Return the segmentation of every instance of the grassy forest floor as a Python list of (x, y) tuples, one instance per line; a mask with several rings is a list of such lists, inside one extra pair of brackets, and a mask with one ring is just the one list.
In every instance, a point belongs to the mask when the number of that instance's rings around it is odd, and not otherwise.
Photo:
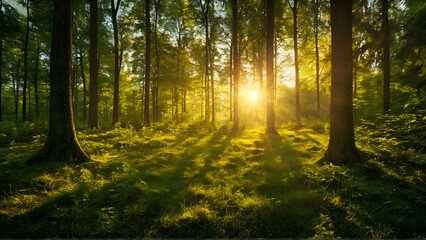
[(0, 127), (0, 237), (180, 237), (203, 238), (226, 237), (314, 237), (318, 238), (341, 237), (381, 238), (398, 237), (426, 237), (426, 161), (424, 145), (425, 128), (419, 122), (415, 137), (398, 132), (399, 139), (391, 129), (385, 131), (375, 124), (365, 122), (356, 129), (357, 146), (368, 156), (365, 164), (346, 167), (315, 164), (328, 144), (328, 131), (322, 122), (313, 122), (299, 129), (287, 124), (279, 128), (279, 137), (265, 136), (263, 127), (247, 127), (233, 136), (228, 125), (205, 127), (201, 124), (159, 124), (150, 129), (121, 128), (106, 130), (78, 130), (78, 137), (82, 147), (91, 155), (93, 161), (79, 165), (54, 162), (30, 166), (24, 162), (41, 147), (45, 138), (40, 128), (33, 124), (18, 125), (9, 123)]

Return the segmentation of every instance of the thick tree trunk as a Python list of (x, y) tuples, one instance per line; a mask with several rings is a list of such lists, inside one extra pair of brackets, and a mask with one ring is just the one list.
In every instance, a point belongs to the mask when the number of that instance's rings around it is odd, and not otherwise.
[(89, 128), (99, 128), (98, 119), (98, 88), (97, 84), (98, 80), (98, 73), (97, 52), (97, 48), (98, 18), (98, 11), (97, 0), (90, 0), (90, 50), (89, 54), (90, 74), (89, 97), (89, 117), (88, 124)]
[(234, 109), (233, 114), (234, 112), (234, 119), (232, 131), (235, 132), (239, 130), (239, 107), (238, 100), (239, 92), (238, 94), (239, 68), (239, 61), (237, 40), (238, 28), (237, 30), (238, 24), (237, 0), (232, 0), (232, 42), (234, 58), (234, 97), (234, 101), (233, 105)]
[[(2, 109), (2, 78), (2, 63), (3, 47), (2, 38), (0, 35), (0, 120), (1, 122), (3, 118)], [(2, 3), (0, 3), (0, 10), (2, 6)]]
[[(2, 109), (2, 76), (2, 64), (3, 48), (2, 35), (0, 32), (0, 120), (1, 122), (3, 118)], [(0, 1), (0, 14), (2, 14), (2, 5), (3, 1), (1, 0)]]
[(278, 134), (275, 128), (275, 122), (274, 99), (274, 56), (274, 13), (274, 0), (267, 0), (267, 39), (266, 64), (267, 74), (266, 91), (267, 109), (266, 107), (267, 115), (267, 128), (266, 132), (269, 134)]
[(145, 95), (144, 114), (144, 122), (146, 126), (150, 126), (149, 102), (150, 82), (150, 45), (151, 39), (150, 32), (151, 34), (150, 25), (150, 0), (146, 0), (145, 3), (145, 22), (146, 30), (145, 34), (146, 40), (146, 51), (145, 58), (146, 62), (145, 81)]
[(79, 53), (80, 55), (79, 62), (80, 60), (80, 65), (81, 75), (83, 82), (83, 109), (82, 107), (83, 113), (83, 120), (86, 120), (87, 118), (87, 98), (86, 81), (84, 69), (83, 59), (83, 55), (81, 50), (81, 48)]
[(331, 30), (332, 38), (331, 61), (332, 70), (331, 81), (330, 137), (328, 147), (321, 162), (330, 162), (337, 165), (350, 164), (360, 161), (360, 155), (355, 145), (353, 123), (352, 88), (352, 33), (352, 0), (345, 1), (337, 0), (331, 0)]
[(315, 0), (315, 9), (314, 28), (315, 45), (316, 65), (316, 103), (317, 101), (316, 115), (317, 119), (320, 119), (320, 99), (319, 82), (320, 78), (319, 71), (319, 54), (318, 37), (318, 33), (319, 9), (319, 5), (318, 0)]
[(293, 28), (294, 32), (293, 36), (294, 42), (294, 54), (295, 74), (295, 86), (296, 106), (296, 122), (299, 126), (302, 125), (301, 120), (300, 113), (300, 109), (299, 82), (299, 75), (298, 54), (298, 31), (297, 24), (298, 0), (294, 0), (294, 5), (292, 9), (293, 11)]
[(29, 163), (36, 163), (46, 161), (84, 162), (90, 159), (81, 148), (77, 140), (74, 125), (72, 107), (71, 84), (71, 52), (72, 30), (71, 26), (72, 12), (72, 5), (71, 1), (54, 0), (54, 18), (52, 38), (50, 70), (50, 100), (49, 123), (49, 131), (46, 143), (39, 153), (30, 159)]
[(118, 122), (119, 114), (119, 77), (120, 73), (119, 66), (119, 48), (118, 43), (119, 45), (118, 36), (117, 15), (119, 9), (120, 1), (120, 0), (117, 1), (117, 4), (114, 3), (114, 0), (111, 0), (112, 21), (113, 25), (114, 37), (114, 88), (113, 109), (113, 117), (112, 124), (114, 124)]
[(28, 69), (28, 53), (29, 33), (29, 0), (27, 0), (26, 3), (27, 19), (25, 44), (24, 53), (24, 76), (23, 91), (23, 95), (22, 114), (22, 118), (23, 122), (27, 121), (26, 112), (26, 91), (27, 87)]
[(383, 57), (382, 61), (383, 67), (383, 78), (384, 76), (383, 85), (383, 111), (386, 115), (390, 110), (390, 32), (389, 27), (388, 10), (389, 6), (388, 0), (381, 0), (382, 22), (383, 45)]

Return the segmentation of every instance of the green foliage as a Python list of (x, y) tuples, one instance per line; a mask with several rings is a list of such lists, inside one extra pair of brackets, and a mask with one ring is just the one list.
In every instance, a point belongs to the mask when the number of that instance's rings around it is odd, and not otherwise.
[[(424, 190), (426, 186), (424, 164), (420, 159), (424, 154), (408, 150), (401, 144), (393, 146), (393, 151), (398, 150), (401, 154), (388, 156), (376, 151), (365, 164), (349, 168), (331, 165), (318, 165), (314, 163), (321, 155), (327, 144), (327, 132), (322, 122), (314, 122), (302, 128), (297, 128), (293, 125), (284, 125), (278, 130), (282, 137), (265, 136), (262, 128), (246, 128), (237, 135), (230, 136), (230, 126), (209, 126), (204, 123), (182, 124), (164, 121), (149, 128), (118, 127), (108, 130), (89, 130), (77, 132), (81, 145), (92, 157), (94, 161), (77, 165), (67, 165), (61, 162), (50, 162), (33, 167), (23, 163), (31, 154), (41, 147), (41, 143), (22, 136), (15, 146), (4, 145), (0, 149), (2, 153), (0, 168), (3, 174), (0, 180), (1, 201), (0, 206), (0, 236), (5, 237), (182, 237), (199, 238), (228, 237), (311, 237), (318, 238), (375, 237), (379, 238), (398, 237), (420, 237), (425, 235), (423, 221), (425, 209)], [(356, 134), (367, 136), (374, 133), (378, 139), (380, 131), (371, 127), (359, 127)], [(380, 142), (366, 142), (361, 138), (364, 148), (385, 148)], [(21, 135), (34, 134), (29, 130), (22, 130)], [(408, 129), (421, 127), (414, 123)], [(406, 161), (399, 159), (405, 153)]]

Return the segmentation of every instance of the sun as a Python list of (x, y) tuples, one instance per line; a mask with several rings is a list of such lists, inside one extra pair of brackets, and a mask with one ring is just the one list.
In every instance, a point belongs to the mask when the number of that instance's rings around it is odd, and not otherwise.
[(249, 92), (248, 91), (248, 96), (249, 100), (253, 102), (257, 102), (259, 98), (259, 96), (258, 91), (254, 90), (253, 90)]

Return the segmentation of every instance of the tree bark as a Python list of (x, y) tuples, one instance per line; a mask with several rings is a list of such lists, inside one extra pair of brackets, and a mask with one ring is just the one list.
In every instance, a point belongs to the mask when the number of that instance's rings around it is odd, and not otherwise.
[(386, 115), (390, 110), (390, 32), (389, 27), (388, 10), (389, 6), (388, 0), (381, 0), (382, 22), (383, 45), (383, 56), (382, 60), (383, 68), (383, 78), (384, 76), (383, 85), (383, 111)]
[(36, 57), (34, 79), (34, 91), (35, 103), (36, 115), (36, 119), (39, 119), (40, 115), (39, 107), (38, 94), (38, 77), (39, 59), (39, 52), (37, 48)]
[(232, 45), (234, 49), (233, 53), (234, 55), (234, 97), (234, 105), (233, 103), (234, 111), (234, 119), (232, 131), (235, 132), (239, 130), (239, 107), (238, 100), (239, 92), (238, 94), (239, 68), (239, 58), (237, 42), (238, 27), (238, 23), (237, 0), (232, 0)]
[[(2, 109), (2, 100), (1, 102), (2, 96), (2, 65), (3, 47), (3, 43), (2, 41), (3, 37), (1, 32), (0, 34), (0, 122), (1, 122), (3, 118)], [(0, 14), (2, 14), (2, 6), (3, 2), (4, 1), (0, 0)]]
[(275, 128), (275, 122), (274, 99), (274, 51), (274, 0), (267, 0), (267, 42), (266, 60), (267, 60), (266, 64), (267, 74), (266, 90), (267, 109), (266, 107), (267, 115), (267, 128), (266, 132), (269, 134), (274, 134), (274, 135), (278, 134)]
[(158, 122), (158, 87), (159, 83), (160, 65), (160, 59), (158, 45), (158, 37), (157, 33), (158, 29), (158, 20), (160, 1), (162, 0), (156, 0), (155, 3), (155, 12), (154, 39), (155, 43), (156, 63), (156, 77), (155, 82), (153, 87), (152, 98), (153, 118), (153, 122)]
[(26, 112), (26, 91), (27, 87), (28, 69), (28, 53), (29, 33), (29, 16), (30, 18), (29, 11), (29, 0), (27, 0), (26, 3), (27, 20), (26, 23), (26, 34), (24, 52), (24, 75), (23, 92), (23, 96), (22, 115), (22, 120), (23, 122), (27, 121)]
[(145, 34), (146, 40), (146, 52), (145, 57), (146, 63), (145, 61), (146, 66), (145, 77), (145, 95), (144, 114), (144, 122), (146, 126), (150, 126), (149, 102), (150, 82), (150, 46), (151, 38), (150, 33), (151, 35), (150, 26), (150, 0), (146, 0), (145, 3), (145, 22), (146, 30)]
[(81, 48), (79, 53), (80, 55), (79, 62), (80, 60), (80, 66), (81, 74), (83, 82), (83, 116), (83, 120), (86, 120), (87, 118), (87, 98), (86, 81), (84, 69), (83, 59), (83, 55), (81, 50)]
[(332, 37), (331, 60), (332, 71), (331, 80), (330, 136), (328, 148), (320, 162), (330, 162), (337, 165), (351, 164), (360, 161), (360, 155), (355, 145), (353, 122), (352, 82), (352, 53), (352, 0), (343, 1), (341, 0), (331, 0), (331, 33)]
[(293, 26), (294, 34), (293, 32), (294, 46), (294, 54), (295, 74), (295, 85), (296, 105), (296, 122), (299, 126), (303, 124), (301, 123), (300, 110), (300, 102), (299, 87), (300, 89), (299, 82), (299, 75), (298, 54), (298, 31), (297, 22), (298, 4), (298, 0), (294, 0), (294, 6), (292, 7), (293, 13)]
[(319, 54), (318, 37), (318, 33), (319, 25), (318, 27), (319, 17), (319, 1), (315, 0), (315, 9), (314, 28), (315, 46), (316, 66), (316, 100), (317, 104), (316, 115), (317, 119), (320, 119), (320, 99), (319, 82), (320, 78), (319, 69)]
[(113, 109), (113, 117), (112, 124), (114, 124), (118, 122), (119, 114), (119, 77), (120, 73), (119, 66), (119, 49), (118, 51), (119, 46), (118, 33), (117, 18), (117, 14), (119, 9), (120, 3), (121, 0), (117, 0), (117, 4), (114, 3), (114, 0), (111, 0), (112, 21), (113, 25), (114, 37), (114, 88)]
[(18, 121), (18, 113), (19, 97), (19, 73), (20, 67), (20, 63), (19, 59), (17, 63), (16, 74), (16, 89), (15, 106), (15, 120)]
[(233, 101), (232, 97), (233, 85), (232, 79), (233, 81), (233, 65), (232, 67), (233, 61), (232, 55), (233, 53), (233, 46), (231, 43), (230, 50), (230, 82), (230, 116), (230, 121), (234, 120), (233, 119)]
[(72, 23), (72, 1), (54, 0), (54, 15), (50, 64), (50, 100), (49, 123), (49, 131), (47, 140), (41, 151), (29, 160), (29, 163), (35, 163), (49, 161), (82, 162), (90, 159), (81, 148), (77, 140), (74, 125), (72, 106), (71, 83), (71, 67)]
[(89, 103), (89, 117), (88, 124), (89, 128), (99, 128), (98, 119), (98, 71), (97, 52), (97, 48), (98, 42), (97, 44), (98, 22), (98, 11), (97, 0), (90, 0), (90, 43), (89, 60), (90, 68)]

